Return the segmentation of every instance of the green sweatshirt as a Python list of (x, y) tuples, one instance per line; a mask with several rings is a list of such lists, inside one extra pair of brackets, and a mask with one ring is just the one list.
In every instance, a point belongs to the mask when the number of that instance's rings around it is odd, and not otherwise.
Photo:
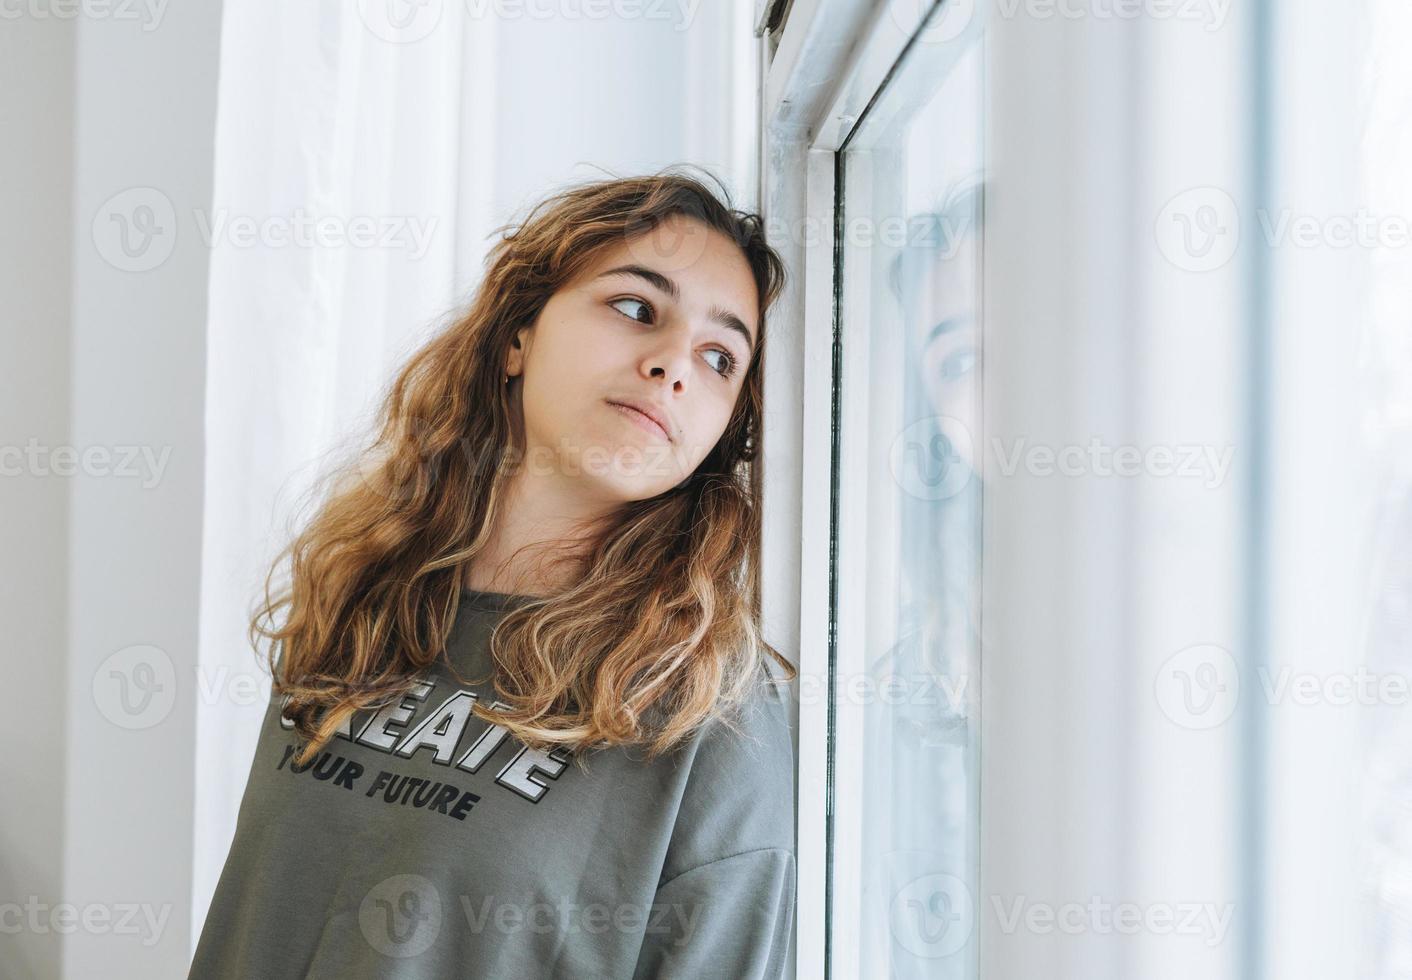
[[(360, 712), (306, 767), (292, 765), (298, 741), (283, 714), (284, 698), (272, 698), (260, 732), (234, 835), (190, 968), (192, 980), (485, 978), (489, 980), (578, 980), (671, 977), (732, 980), (784, 977), (795, 895), (793, 755), (785, 705), (772, 686), (761, 682), (760, 693), (736, 721), (748, 739), (715, 722), (673, 752), (646, 763), (639, 748), (590, 751), (586, 775), (564, 748), (540, 753), (469, 713), (472, 702), (496, 703), (490, 684), (464, 687), (438, 662), (411, 694), (380, 710)], [(488, 634), (499, 617), (526, 597), (466, 590), (447, 647), (447, 656), (465, 678), (489, 676)]]

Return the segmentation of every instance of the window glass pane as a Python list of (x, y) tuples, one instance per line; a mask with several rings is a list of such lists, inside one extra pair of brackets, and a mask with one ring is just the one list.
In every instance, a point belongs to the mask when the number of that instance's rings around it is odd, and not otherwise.
[[(857, 441), (842, 458), (868, 462), (861, 472), (839, 472), (840, 512), (865, 525), (854, 554), (841, 549), (839, 562), (860, 562), (866, 569), (864, 595), (840, 594), (838, 604), (861, 618), (862, 655), (840, 652), (837, 697), (860, 705), (862, 753), (843, 751), (843, 765), (857, 758), (862, 799), (837, 804), (861, 806), (859, 839), (835, 839), (836, 865), (857, 869), (834, 879), (836, 887), (858, 887), (862, 894), (834, 908), (859, 912), (861, 924), (833, 923), (834, 928), (858, 928), (858, 958), (877, 976), (956, 978), (977, 977), (975, 924), (978, 857), (978, 751), (981, 480), (979, 475), (981, 350), (980, 265), (982, 234), (983, 44), (973, 36), (914, 43), (842, 152), (841, 317), (845, 318), (842, 366), (846, 411), (866, 411), (866, 426), (843, 429)], [(839, 738), (857, 737), (855, 731), (841, 728)]]

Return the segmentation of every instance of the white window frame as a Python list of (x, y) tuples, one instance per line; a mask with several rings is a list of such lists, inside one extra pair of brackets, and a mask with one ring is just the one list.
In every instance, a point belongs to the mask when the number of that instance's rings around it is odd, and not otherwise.
[[(859, 735), (839, 738), (840, 754), (834, 761), (834, 799), (854, 799), (862, 781), (861, 736), (864, 706), (828, 696), (831, 589), (840, 596), (863, 595), (864, 568), (841, 568), (838, 582), (831, 582), (830, 526), (834, 431), (835, 158), (839, 148), (932, 6), (917, 0), (793, 0), (773, 55), (763, 29), (772, 3), (758, 0), (755, 24), (761, 38), (760, 183), (757, 196), (771, 242), (788, 264), (790, 281), (771, 316), (766, 361), (762, 488), (767, 520), (761, 545), (766, 575), (761, 602), (768, 636), (776, 648), (798, 652), (798, 898), (796, 920), (796, 977), (823, 978), (831, 958), (835, 976), (864, 976), (856, 927), (862, 870), (857, 849), (834, 853), (834, 915), (828, 915), (828, 739), (831, 704), (835, 731)], [(845, 677), (864, 675), (863, 603), (837, 602), (837, 672)], [(867, 445), (857, 428), (868, 424), (863, 390), (842, 388), (840, 449), (846, 454)], [(866, 288), (845, 294), (858, 315), (843, 314), (846, 350), (867, 350), (861, 332), (868, 321)], [(862, 555), (866, 527), (861, 510), (839, 514), (839, 550)], [(860, 807), (835, 807), (835, 840), (858, 840)], [(866, 471), (859, 471), (859, 484), (841, 487), (841, 497), (863, 499)], [(838, 925), (827, 949), (829, 917)], [(840, 473), (855, 472), (843, 459)]]

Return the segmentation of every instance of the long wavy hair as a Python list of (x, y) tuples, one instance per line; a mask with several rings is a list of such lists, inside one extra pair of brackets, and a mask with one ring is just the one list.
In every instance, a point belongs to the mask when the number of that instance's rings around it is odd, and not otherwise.
[[(375, 422), (376, 438), (317, 485), (318, 511), (275, 559), (250, 628), (251, 640), (266, 637), (274, 694), (288, 697), (282, 712), (305, 742), (296, 759), (308, 762), (357, 711), (382, 707), (410, 691), (425, 668), (444, 656), (467, 570), (494, 530), (505, 484), (523, 453), (518, 404), (502, 373), (516, 329), (534, 322), (554, 292), (590, 268), (601, 251), (647, 233), (672, 215), (693, 218), (737, 242), (753, 273), (759, 299), (757, 342), (735, 409), (722, 437), (694, 472), (673, 489), (617, 508), (573, 544), (574, 584), (558, 593), (515, 604), (498, 620), (490, 642), (494, 692), (504, 708), (475, 703), (472, 712), (536, 749), (566, 748), (581, 759), (585, 748), (639, 745), (650, 759), (671, 749), (713, 718), (733, 727), (730, 715), (767, 676), (766, 655), (780, 663), (785, 683), (797, 676), (794, 666), (762, 638), (759, 595), (760, 493), (758, 466), (766, 312), (785, 285), (785, 265), (766, 241), (760, 216), (733, 209), (724, 187), (719, 200), (702, 181), (671, 168), (656, 174), (572, 184), (533, 207), (522, 223), (504, 225), (486, 260), (486, 273), (468, 308), (412, 355), (385, 392)], [(272, 596), (270, 583), (288, 556), (288, 585)]]

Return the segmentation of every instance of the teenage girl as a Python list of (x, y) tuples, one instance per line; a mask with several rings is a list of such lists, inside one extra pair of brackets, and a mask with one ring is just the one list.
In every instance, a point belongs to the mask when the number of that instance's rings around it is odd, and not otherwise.
[(288, 585), (263, 603), (250, 634), (268, 639), (273, 691), (242, 801), (235, 836), (198, 944), (191, 977), (603, 978), (784, 976), (795, 894), (793, 755), (780, 684), (796, 670), (761, 637), (758, 466), (765, 314), (784, 284), (784, 269), (755, 216), (736, 210), (690, 174), (671, 172), (577, 185), (542, 202), (493, 246), (484, 279), (467, 311), (410, 358), (386, 394), (374, 444), (339, 476), (312, 519), (279, 558), (290, 557)]

